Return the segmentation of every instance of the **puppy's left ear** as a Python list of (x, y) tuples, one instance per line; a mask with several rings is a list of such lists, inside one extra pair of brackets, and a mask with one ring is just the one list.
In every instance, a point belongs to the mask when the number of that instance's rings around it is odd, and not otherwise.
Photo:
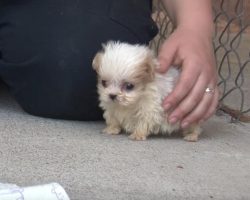
[(95, 56), (92, 62), (92, 66), (95, 71), (98, 72), (100, 67), (100, 64), (103, 56), (103, 52), (98, 52)]
[(150, 81), (154, 80), (155, 76), (155, 70), (158, 64), (156, 59), (155, 59), (153, 55), (150, 55), (146, 60), (145, 64), (144, 62), (145, 67), (144, 65), (146, 72), (147, 80)]

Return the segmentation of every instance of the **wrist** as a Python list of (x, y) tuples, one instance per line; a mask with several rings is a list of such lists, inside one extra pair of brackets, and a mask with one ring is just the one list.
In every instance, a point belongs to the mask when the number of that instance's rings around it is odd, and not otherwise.
[(210, 25), (201, 23), (201, 25), (196, 24), (192, 23), (191, 24), (185, 23), (181, 23), (177, 25), (176, 29), (182, 30), (184, 32), (188, 34), (192, 34), (194, 36), (192, 37), (200, 36), (206, 38), (210, 40), (212, 40), (214, 33), (214, 25), (212, 24)]
[(211, 0), (184, 0), (186, 1), (180, 0), (175, 0), (175, 6), (173, 6), (173, 7), (175, 11), (174, 19), (175, 27), (180, 27), (185, 29), (190, 30), (195, 33), (201, 33), (208, 36), (212, 38), (213, 37), (214, 29), (213, 17)]

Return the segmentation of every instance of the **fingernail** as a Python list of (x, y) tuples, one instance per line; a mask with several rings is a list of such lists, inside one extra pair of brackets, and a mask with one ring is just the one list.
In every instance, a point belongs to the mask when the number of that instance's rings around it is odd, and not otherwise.
[(172, 117), (173, 118), (170, 118), (169, 122), (170, 124), (174, 124), (179, 120), (175, 117)]
[(156, 66), (156, 70), (162, 69), (161, 68), (161, 64), (158, 62)]
[(187, 122), (183, 122), (181, 125), (182, 128), (184, 129), (189, 127), (189, 123)]
[(158, 63), (156, 67), (156, 71), (160, 73), (164, 72), (164, 68), (163, 70), (162, 65), (161, 63)]
[(168, 111), (170, 109), (171, 105), (169, 103), (165, 103), (167, 104), (163, 104), (165, 105), (163, 106), (165, 111)]

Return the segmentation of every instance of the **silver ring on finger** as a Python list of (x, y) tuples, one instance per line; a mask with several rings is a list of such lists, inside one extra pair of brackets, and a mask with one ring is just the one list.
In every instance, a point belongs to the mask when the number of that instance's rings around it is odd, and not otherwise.
[(214, 93), (214, 89), (210, 87), (208, 87), (205, 89), (205, 93), (209, 94), (213, 94)]

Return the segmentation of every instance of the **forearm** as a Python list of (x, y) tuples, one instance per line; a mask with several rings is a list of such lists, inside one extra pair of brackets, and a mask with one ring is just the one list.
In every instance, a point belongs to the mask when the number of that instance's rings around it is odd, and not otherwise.
[(188, 29), (197, 30), (201, 31), (212, 37), (213, 33), (214, 26), (213, 24), (212, 5), (211, 0), (162, 0), (162, 1), (168, 12), (169, 16), (173, 21), (175, 26), (178, 27), (184, 27)]

